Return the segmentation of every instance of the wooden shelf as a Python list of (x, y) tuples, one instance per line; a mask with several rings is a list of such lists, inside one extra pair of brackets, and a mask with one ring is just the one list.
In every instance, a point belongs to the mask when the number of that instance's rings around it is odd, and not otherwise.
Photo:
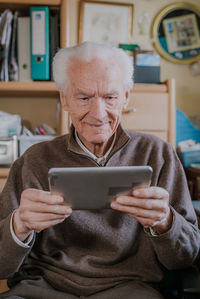
[[(46, 94), (54, 96), (59, 94), (58, 90), (57, 90), (55, 82), (43, 82), (39, 81), (29, 82), (23, 82), (15, 81), (5, 82), (1, 81), (0, 84), (0, 95), (3, 95), (4, 93), (9, 96), (11, 96), (14, 92), (16, 97), (20, 92), (20, 96), (23, 92), (23, 94), (34, 93)], [(133, 88), (133, 92), (135, 91), (144, 93), (147, 92), (156, 92), (160, 93), (167, 92), (167, 88), (166, 84), (135, 84)]]
[(160, 84), (148, 84), (140, 83), (136, 83), (134, 86), (132, 91), (134, 92), (149, 93), (164, 93), (166, 92), (167, 94), (168, 90), (167, 85), (162, 83)]
[[(31, 5), (31, 4), (36, 5), (37, 3), (37, 1), (33, 0), (0, 0), (0, 3), (10, 4), (14, 4)], [(40, 0), (39, 2), (38, 0), (38, 5), (49, 5), (47, 6), (54, 5), (59, 5), (61, 4), (61, 0)]]
[(55, 82), (40, 82), (42, 81), (36, 82), (21, 82), (15, 81), (5, 82), (1, 81), (0, 84), (0, 95), (9, 96), (15, 95), (15, 97), (17, 97), (23, 95), (30, 95), (34, 94), (34, 96), (37, 94), (44, 96), (58, 96), (59, 94), (58, 89), (57, 91)]

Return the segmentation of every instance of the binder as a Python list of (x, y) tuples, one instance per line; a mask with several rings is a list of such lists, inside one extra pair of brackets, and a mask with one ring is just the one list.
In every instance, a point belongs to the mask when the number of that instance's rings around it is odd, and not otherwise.
[(0, 22), (0, 81), (9, 81), (9, 68), (8, 70), (9, 64), (9, 57), (11, 42), (12, 28), (13, 14), (10, 10), (6, 9), (1, 15)]
[(19, 76), (19, 81), (31, 81), (31, 68), (30, 66), (31, 62), (30, 55), (30, 17), (18, 17), (18, 26), (17, 45), (18, 60)]
[(50, 80), (53, 81), (54, 81), (53, 75), (52, 64), (54, 56), (58, 50), (59, 48), (60, 43), (59, 26), (59, 16), (58, 12), (54, 12), (54, 14), (51, 13), (50, 16)]
[(15, 11), (13, 18), (11, 43), (9, 59), (9, 65), (8, 69), (9, 73), (9, 80), (12, 81), (18, 81), (18, 67), (16, 50), (17, 46), (17, 25), (19, 12), (17, 11)]
[(49, 46), (50, 48), (49, 37), (49, 8), (43, 6), (39, 7), (30, 7), (31, 27), (31, 78), (34, 80), (50, 80), (50, 53)]

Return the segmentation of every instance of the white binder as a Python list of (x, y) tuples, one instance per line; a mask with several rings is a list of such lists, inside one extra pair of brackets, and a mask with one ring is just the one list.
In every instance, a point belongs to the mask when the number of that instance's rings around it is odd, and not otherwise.
[(18, 28), (17, 47), (18, 55), (19, 75), (19, 81), (32, 81), (31, 78), (31, 69), (30, 64), (31, 66), (30, 53), (30, 17), (18, 17)]

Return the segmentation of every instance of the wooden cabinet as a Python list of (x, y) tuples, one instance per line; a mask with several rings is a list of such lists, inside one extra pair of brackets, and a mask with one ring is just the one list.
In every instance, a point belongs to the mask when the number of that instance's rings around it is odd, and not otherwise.
[(161, 84), (136, 84), (130, 94), (129, 104), (127, 108), (123, 113), (122, 120), (122, 124), (125, 129), (153, 134), (170, 143), (175, 148), (175, 80), (171, 79)]

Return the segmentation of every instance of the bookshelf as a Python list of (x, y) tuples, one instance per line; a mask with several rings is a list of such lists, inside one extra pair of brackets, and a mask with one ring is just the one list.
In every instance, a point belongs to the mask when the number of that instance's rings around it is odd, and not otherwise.
[[(14, 113), (10, 109), (13, 103), (17, 106), (22, 105), (18, 108), (24, 113), (26, 113), (25, 108), (26, 110), (27, 105), (33, 106), (34, 104), (38, 105), (39, 102), (43, 102), (47, 103), (47, 99), (51, 105), (47, 105), (47, 109), (51, 109), (53, 110), (56, 105), (55, 103), (52, 106), (51, 102), (55, 102), (59, 102), (59, 94), (57, 90), (54, 82), (46, 81), (21, 82), (17, 81), (12, 81), (6, 82), (0, 81), (0, 109), (10, 113)], [(48, 7), (53, 10), (59, 10), (60, 18), (60, 48), (67, 47), (69, 44), (69, 0), (0, 0), (0, 13), (2, 13), (5, 9), (9, 9), (13, 12), (17, 10), (21, 12), (22, 15), (29, 15), (29, 6), (39, 6), (44, 5)], [(68, 120), (68, 115), (61, 111), (60, 114), (58, 129), (58, 133), (62, 135), (64, 125)], [(0, 192), (4, 185), (9, 172), (9, 168), (0, 168)], [(38, 116), (36, 112), (33, 111), (33, 118), (37, 119)], [(2, 109), (6, 104), (8, 109)], [(44, 110), (44, 123), (45, 121), (45, 112)], [(46, 107), (44, 103), (42, 107)], [(51, 111), (53, 115), (55, 111)], [(26, 105), (22, 104), (26, 102)]]
[[(46, 81), (22, 82), (13, 81), (7, 82), (0, 81), (0, 111), (1, 109), (1, 101), (5, 101), (9, 102), (9, 98), (15, 98), (16, 100), (22, 97), (27, 97), (27, 101), (29, 101), (29, 97), (31, 97), (30, 101), (34, 101), (34, 97), (40, 98), (42, 102), (45, 97), (46, 100), (49, 96), (50, 102), (52, 98), (58, 102), (59, 102), (59, 94), (57, 90), (54, 82)], [(65, 47), (69, 45), (68, 39), (69, 24), (69, 0), (11, 0), (0, 0), (0, 13), (2, 13), (5, 9), (9, 9), (14, 12), (16, 10), (20, 11), (22, 15), (28, 15), (30, 6), (40, 6), (44, 5), (48, 7), (53, 10), (59, 10), (60, 18), (60, 46), (61, 48)], [(58, 127), (58, 134), (63, 134), (63, 122), (64, 124), (63, 116), (65, 119), (65, 124), (66, 122), (67, 114), (60, 112), (60, 119)], [(9, 103), (7, 112), (13, 113), (9, 111)], [(35, 117), (33, 114), (33, 118)]]

